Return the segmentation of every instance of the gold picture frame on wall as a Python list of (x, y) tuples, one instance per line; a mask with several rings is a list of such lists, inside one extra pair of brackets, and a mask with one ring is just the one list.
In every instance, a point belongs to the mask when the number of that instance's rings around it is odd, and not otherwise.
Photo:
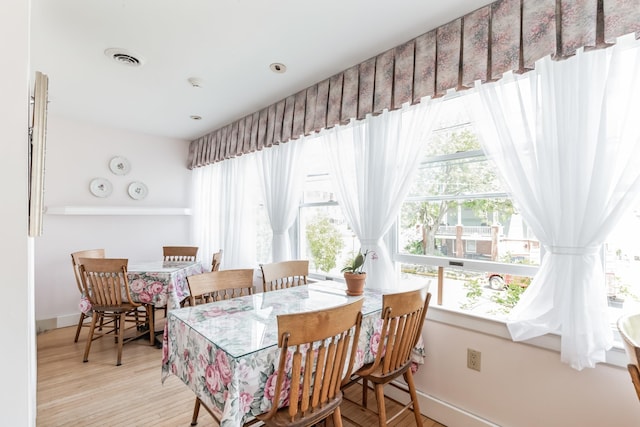
[(32, 106), (31, 125), (29, 135), (29, 228), (29, 236), (34, 237), (42, 235), (43, 221), (44, 207), (43, 205), (44, 191), (45, 155), (47, 120), (48, 88), (48, 79), (47, 75), (37, 71), (35, 77), (34, 92)]

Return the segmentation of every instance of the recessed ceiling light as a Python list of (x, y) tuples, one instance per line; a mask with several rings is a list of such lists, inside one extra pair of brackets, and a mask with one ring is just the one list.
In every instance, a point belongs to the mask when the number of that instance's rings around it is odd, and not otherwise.
[(193, 87), (198, 88), (202, 88), (204, 83), (202, 79), (196, 77), (192, 77), (188, 79), (188, 81), (192, 86)]
[(105, 55), (118, 63), (134, 67), (138, 67), (143, 65), (144, 61), (140, 56), (133, 52), (129, 50), (120, 48), (109, 48), (104, 51)]
[(193, 120), (201, 120), (202, 118), (201, 116), (197, 115), (192, 115), (189, 117)]
[(287, 68), (284, 64), (280, 63), (274, 63), (270, 64), (270, 69), (275, 73), (285, 73)]

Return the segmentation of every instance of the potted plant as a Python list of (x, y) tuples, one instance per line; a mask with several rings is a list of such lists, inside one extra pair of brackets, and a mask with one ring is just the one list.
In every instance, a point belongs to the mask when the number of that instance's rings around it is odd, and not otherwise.
[(355, 296), (362, 295), (366, 278), (366, 274), (363, 270), (364, 263), (369, 252), (367, 249), (364, 253), (360, 250), (347, 264), (341, 271), (344, 275), (345, 280), (347, 287), (346, 295)]

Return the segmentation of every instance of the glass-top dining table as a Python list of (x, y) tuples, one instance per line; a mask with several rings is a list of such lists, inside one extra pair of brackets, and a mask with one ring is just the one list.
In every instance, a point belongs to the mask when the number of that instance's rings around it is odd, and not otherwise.
[[(307, 285), (252, 295), (169, 311), (163, 338), (162, 381), (172, 374), (182, 380), (220, 420), (221, 427), (232, 427), (241, 426), (254, 416), (270, 410), (279, 355), (277, 331), (277, 315), (319, 310), (348, 303), (360, 298), (364, 298), (362, 310), (363, 317), (354, 370), (374, 360), (382, 325), (381, 314), (383, 293), (398, 292), (366, 289), (363, 296), (353, 297), (345, 295), (345, 284), (337, 282), (323, 281)], [(413, 352), (414, 362), (423, 363), (424, 349), (421, 339)]]

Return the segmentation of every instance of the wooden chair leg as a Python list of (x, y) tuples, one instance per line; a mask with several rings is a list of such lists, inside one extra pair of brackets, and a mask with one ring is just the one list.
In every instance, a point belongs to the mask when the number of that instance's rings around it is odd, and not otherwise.
[(387, 427), (386, 418), (386, 410), (384, 396), (384, 384), (375, 384), (375, 388), (376, 396), (378, 411), (379, 427)]
[(422, 419), (418, 400), (412, 373), (411, 373), (410, 369), (404, 373), (404, 378), (408, 386), (412, 402), (414, 415), (416, 421), (416, 425), (419, 427), (422, 426)]
[(343, 427), (341, 413), (341, 412), (339, 405), (333, 413), (333, 422), (335, 427)]
[(197, 425), (197, 419), (199, 414), (200, 404), (200, 399), (197, 397), (196, 397), (194, 409), (191, 424), (191, 426), (193, 426)]
[(640, 398), (640, 372), (635, 364), (628, 364), (627, 367), (632, 380), (632, 382), (637, 393), (639, 400)]
[(116, 316), (116, 320), (119, 326), (118, 329), (118, 350), (117, 361), (116, 366), (120, 366), (121, 364), (122, 353), (124, 341), (124, 330), (125, 328), (123, 323), (124, 319), (125, 313), (120, 313)]
[(87, 342), (85, 346), (85, 350), (83, 360), (83, 362), (87, 362), (90, 349), (92, 341), (93, 341), (94, 330), (97, 322), (98, 316), (98, 314), (95, 310), (92, 315), (92, 319), (90, 328), (89, 333), (87, 338)]
[(83, 326), (83, 324), (85, 317), (86, 317), (84, 313), (81, 312), (80, 315), (79, 320), (76, 331), (74, 342), (76, 342), (77, 343), (79, 338), (80, 332)]
[(362, 378), (363, 389), (362, 390), (362, 406), (365, 408), (367, 408), (368, 385), (368, 382), (366, 378)]
[(117, 344), (118, 342), (118, 338), (120, 338), (120, 329), (124, 327), (125, 326), (120, 324), (121, 318), (120, 320), (120, 315), (116, 314), (114, 318), (113, 319), (113, 342)]

